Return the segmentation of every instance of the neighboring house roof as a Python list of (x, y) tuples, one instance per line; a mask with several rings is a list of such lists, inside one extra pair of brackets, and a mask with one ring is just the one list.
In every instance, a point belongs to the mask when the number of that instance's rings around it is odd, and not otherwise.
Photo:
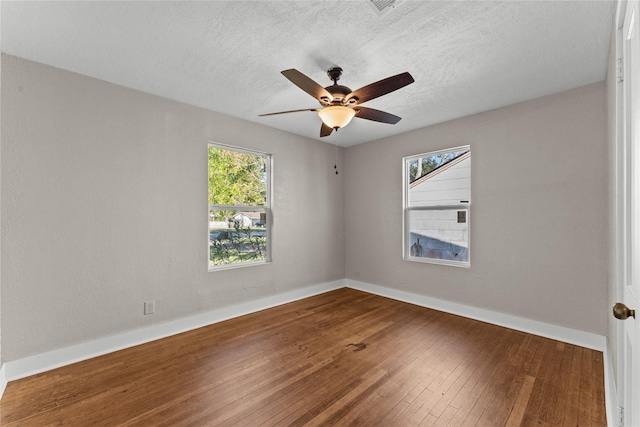
[(470, 157), (470, 151), (466, 151), (434, 169), (427, 173), (423, 175), (409, 184), (409, 188), (412, 188), (431, 178), (452, 167)]
[(235, 218), (241, 216), (243, 216), (252, 219), (260, 219), (260, 212), (239, 212), (233, 217)]

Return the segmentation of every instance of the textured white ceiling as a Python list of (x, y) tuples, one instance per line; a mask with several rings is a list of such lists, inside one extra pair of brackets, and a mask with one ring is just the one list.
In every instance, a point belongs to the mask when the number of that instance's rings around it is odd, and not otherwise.
[[(381, 16), (365, 0), (319, 1), (222, 1), (194, 2), (8, 1), (2, 2), (1, 42), (2, 52), (54, 66), (342, 146), (353, 145), (603, 80), (606, 76), (608, 49), (614, 9), (613, 1), (405, 1)], [(325, 71), (336, 64), (345, 70), (340, 83), (354, 89), (406, 70), (416, 79), (414, 84), (364, 104), (403, 117), (396, 126), (357, 119), (328, 138), (319, 138), (320, 119), (313, 111), (260, 118), (258, 114), (320, 106), (316, 101), (279, 74), (283, 69), (296, 68), (325, 87), (331, 84)]]

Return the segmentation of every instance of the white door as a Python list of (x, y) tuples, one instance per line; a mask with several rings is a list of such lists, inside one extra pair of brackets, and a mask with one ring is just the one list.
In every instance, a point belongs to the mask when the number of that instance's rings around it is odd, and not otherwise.
[(623, 244), (624, 270), (621, 276), (618, 311), (622, 329), (621, 340), (618, 344), (618, 352), (622, 355), (620, 375), (620, 401), (623, 406), (624, 426), (640, 427), (640, 319), (640, 311), (633, 317), (632, 309), (636, 309), (640, 300), (640, 29), (638, 25), (640, 9), (636, 0), (627, 3), (622, 34), (623, 66), (623, 107), (621, 117), (624, 121), (621, 131), (623, 138), (622, 150), (624, 161), (624, 197), (624, 223), (620, 229)]

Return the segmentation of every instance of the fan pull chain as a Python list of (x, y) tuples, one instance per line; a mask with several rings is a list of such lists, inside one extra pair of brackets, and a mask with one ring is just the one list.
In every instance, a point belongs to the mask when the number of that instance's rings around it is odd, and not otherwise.
[(339, 173), (337, 167), (337, 154), (338, 148), (337, 143), (334, 144), (335, 150), (334, 149), (335, 157), (335, 161), (334, 166), (335, 174), (338, 175)]

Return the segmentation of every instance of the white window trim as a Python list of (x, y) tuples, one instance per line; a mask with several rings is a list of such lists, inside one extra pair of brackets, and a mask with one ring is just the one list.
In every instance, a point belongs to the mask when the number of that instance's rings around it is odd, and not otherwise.
[[(240, 268), (268, 264), (272, 262), (271, 250), (272, 230), (272, 213), (271, 208), (272, 186), (272, 166), (273, 158), (272, 154), (240, 147), (208, 141), (207, 148), (211, 147), (240, 152), (255, 155), (267, 157), (266, 166), (266, 172), (267, 176), (266, 185), (266, 204), (262, 206), (228, 205), (209, 204), (207, 211), (207, 242), (207, 264), (209, 272)], [(211, 209), (220, 210), (266, 211), (266, 221), (265, 225), (266, 237), (266, 256), (264, 260), (251, 261), (229, 264), (210, 266), (209, 244), (210, 240), (209, 219), (209, 214)]]

